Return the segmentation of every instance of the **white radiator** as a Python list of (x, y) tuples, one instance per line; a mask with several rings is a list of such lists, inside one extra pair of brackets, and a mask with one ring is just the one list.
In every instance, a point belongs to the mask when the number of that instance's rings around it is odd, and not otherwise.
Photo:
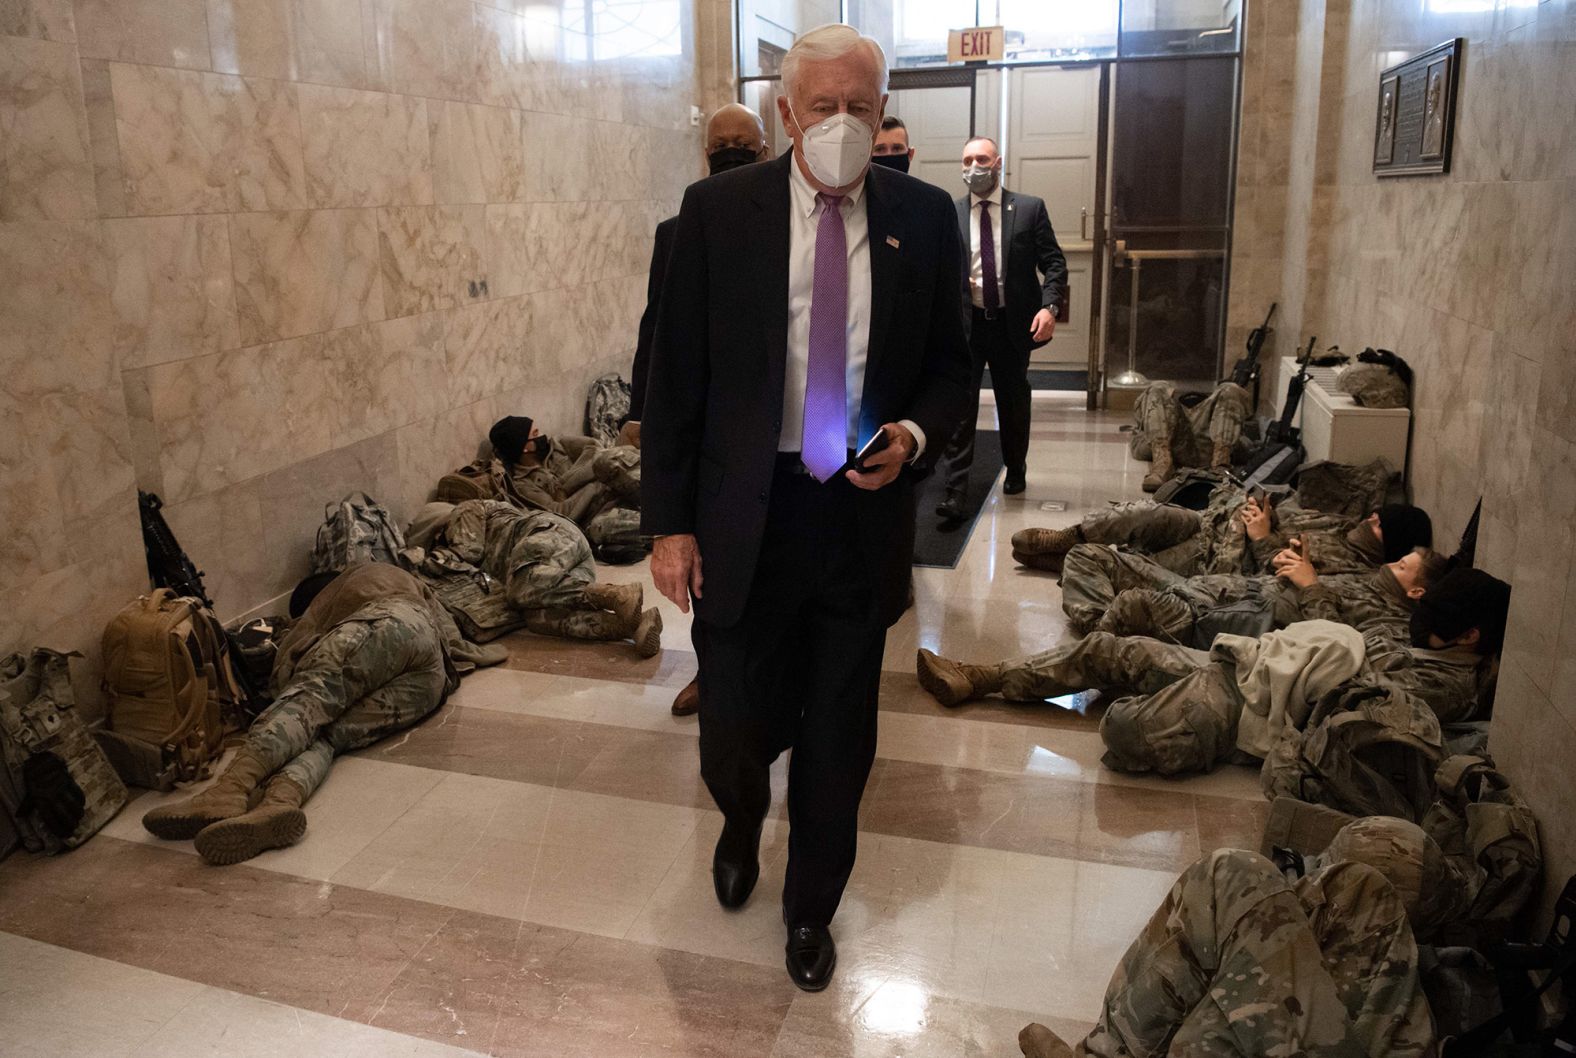
[[(1376, 458), (1384, 458), (1399, 472), (1406, 467), (1410, 417), (1410, 409), (1373, 409), (1361, 407), (1347, 394), (1337, 389), (1336, 382), (1342, 368), (1312, 366), (1294, 424), (1302, 430), (1301, 441), (1310, 461), (1329, 460), (1350, 465), (1362, 465)], [(1286, 383), (1297, 374), (1297, 362), (1292, 356), (1280, 359), (1280, 395), (1276, 411), (1277, 418), (1284, 408)]]

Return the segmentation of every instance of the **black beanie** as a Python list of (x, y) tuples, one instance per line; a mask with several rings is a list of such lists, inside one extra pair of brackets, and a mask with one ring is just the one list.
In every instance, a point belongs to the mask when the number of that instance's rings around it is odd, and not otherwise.
[(1420, 547), (1431, 547), (1433, 542), (1431, 518), (1422, 508), (1404, 504), (1388, 504), (1378, 508), (1385, 562), (1394, 562)]
[(1511, 590), (1508, 584), (1480, 570), (1460, 567), (1448, 573), (1436, 586), (1429, 588), (1418, 601), (1411, 620), (1412, 639), (1415, 645), (1424, 646), (1430, 633), (1444, 640), (1453, 640), (1474, 627), (1481, 633), (1477, 651), (1485, 655), (1498, 653), (1503, 641)]
[(339, 570), (311, 574), (300, 582), (293, 591), (289, 603), (289, 615), (292, 620), (299, 619), (306, 611), (312, 602), (328, 584), (339, 576)]
[(530, 438), (533, 422), (532, 418), (521, 416), (507, 416), (493, 425), (489, 432), (489, 440), (496, 455), (506, 463), (513, 464), (519, 461)]

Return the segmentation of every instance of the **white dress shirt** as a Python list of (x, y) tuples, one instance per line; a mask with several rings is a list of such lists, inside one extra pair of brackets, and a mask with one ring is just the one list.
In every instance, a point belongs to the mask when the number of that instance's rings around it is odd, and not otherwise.
[(1004, 259), (1002, 240), (1003, 199), (1002, 188), (999, 182), (987, 197), (971, 193), (970, 225), (971, 241), (970, 284), (972, 302), (975, 308), (985, 308), (983, 271), (980, 248), (980, 230), (981, 204), (988, 202), (990, 207), (998, 295), (997, 308), (1005, 308)]
[[(802, 449), (803, 417), (807, 380), (816, 240), (822, 210), (815, 188), (807, 181), (796, 158), (790, 162), (789, 312), (782, 426), (777, 450), (794, 453)], [(840, 203), (848, 258), (847, 337), (845, 374), (848, 447), (856, 449), (869, 438), (857, 437), (870, 334), (872, 283), (868, 223), (863, 180)], [(916, 438), (915, 459), (924, 450), (924, 433), (913, 421), (900, 420)]]

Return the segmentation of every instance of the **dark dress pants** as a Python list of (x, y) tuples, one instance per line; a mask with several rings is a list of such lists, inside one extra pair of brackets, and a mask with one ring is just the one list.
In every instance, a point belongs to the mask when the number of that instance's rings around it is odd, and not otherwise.
[(723, 629), (696, 618), (692, 633), (699, 664), (701, 774), (729, 825), (751, 829), (765, 817), (771, 799), (768, 768), (783, 750), (792, 748), (789, 772), (789, 858), (783, 894), (784, 916), (790, 925), (827, 925), (835, 913), (856, 857), (859, 803), (875, 756), (879, 678), (887, 628), (877, 617), (871, 580), (857, 539), (858, 490), (839, 475), (824, 484), (783, 468), (781, 459), (773, 486), (766, 529), (745, 612), (737, 625)]
[(994, 318), (987, 318), (984, 310), (974, 308), (970, 339), (973, 362), (972, 403), (967, 417), (946, 447), (939, 470), (944, 477), (947, 497), (961, 499), (965, 494), (973, 462), (980, 387), (985, 367), (989, 366), (996, 400), (1004, 463), (1010, 471), (1025, 471), (1028, 450), (1031, 407), (1031, 391), (1027, 377), (1029, 351), (1018, 348), (1009, 340), (1004, 310), (998, 310)]

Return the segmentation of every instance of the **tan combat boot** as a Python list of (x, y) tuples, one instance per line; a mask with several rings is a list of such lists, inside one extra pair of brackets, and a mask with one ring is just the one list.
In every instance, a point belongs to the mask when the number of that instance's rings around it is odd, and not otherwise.
[(623, 621), (632, 623), (637, 620), (641, 612), (643, 601), (643, 587), (638, 584), (612, 584), (594, 583), (585, 588), (586, 596), (597, 608), (612, 611)]
[(1169, 444), (1154, 444), (1153, 448), (1150, 471), (1143, 479), (1142, 488), (1145, 493), (1153, 493), (1166, 481), (1173, 477), (1174, 465), (1172, 453)]
[(643, 658), (649, 658), (656, 655), (661, 650), (661, 633), (663, 629), (662, 617), (659, 610), (654, 607), (647, 610), (636, 619), (631, 634), (638, 655)]
[(269, 772), (261, 761), (243, 748), (236, 755), (226, 770), (206, 789), (188, 799), (152, 809), (144, 815), (142, 821), (145, 828), (156, 836), (168, 840), (190, 840), (205, 828), (217, 822), (246, 813), (254, 802), (253, 795)]
[(1061, 553), (1026, 553), (1014, 548), (1012, 555), (1014, 561), (1028, 568), (1053, 573), (1060, 573), (1063, 568), (1065, 555)]
[(1073, 1049), (1057, 1035), (1041, 1024), (1031, 1023), (1021, 1031), (1018, 1038), (1021, 1052), (1026, 1058), (1075, 1058)]
[(971, 699), (1001, 690), (1001, 680), (995, 667), (967, 665), (941, 657), (923, 648), (918, 651), (917, 672), (920, 685), (941, 704), (950, 707)]
[(200, 832), (195, 839), (196, 850), (206, 862), (215, 865), (230, 865), (248, 860), (269, 849), (290, 846), (299, 841), (306, 830), (307, 822), (301, 807), (305, 791), (294, 781), (280, 774), (269, 782), (262, 800), (256, 808), (244, 814), (212, 824)]
[(1215, 441), (1212, 446), (1211, 469), (1222, 470), (1229, 470), (1233, 464), (1233, 448), (1231, 444), (1219, 441)]
[(1010, 540), (1013, 551), (1031, 555), (1044, 554), (1066, 554), (1077, 544), (1083, 542), (1081, 526), (1076, 524), (1062, 529), (1032, 528), (1022, 530), (1014, 534)]

